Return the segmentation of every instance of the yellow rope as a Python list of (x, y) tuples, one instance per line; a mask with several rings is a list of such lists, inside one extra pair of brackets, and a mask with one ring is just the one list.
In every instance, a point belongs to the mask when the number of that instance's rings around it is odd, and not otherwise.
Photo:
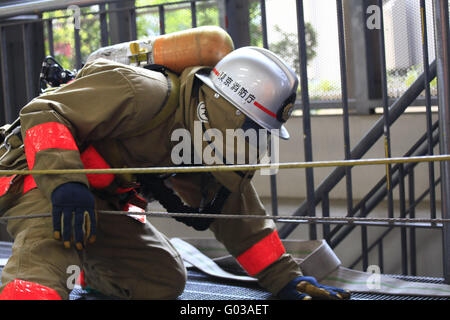
[(124, 174), (129, 173), (129, 174), (170, 173), (207, 172), (240, 171), (248, 171), (277, 168), (278, 169), (311, 168), (349, 166), (380, 165), (406, 163), (431, 162), (450, 161), (450, 155), (434, 155), (432, 156), (400, 157), (392, 158), (367, 159), (347, 160), (325, 161), (301, 162), (274, 163), (270, 164), (255, 164), (233, 165), (197, 166), (171, 167), (157, 167), (135, 168), (121, 168), (99, 169), (61, 169), (39, 170), (0, 170), (0, 175), (26, 175), (31, 174), (35, 175), (52, 174)]

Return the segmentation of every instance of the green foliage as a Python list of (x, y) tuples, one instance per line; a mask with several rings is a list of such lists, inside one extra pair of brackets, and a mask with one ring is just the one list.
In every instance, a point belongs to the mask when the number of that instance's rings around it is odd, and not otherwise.
[(214, 25), (218, 26), (219, 24), (219, 13), (218, 8), (209, 4), (205, 2), (206, 3), (198, 3), (197, 6), (197, 25), (199, 26)]
[[(277, 25), (275, 25), (274, 29), (278, 36), (281, 40), (270, 44), (270, 50), (276, 53), (281, 57), (289, 64), (293, 67), (297, 74), (300, 74), (300, 66), (298, 42), (297, 33), (289, 33), (283, 30)], [(317, 34), (313, 27), (310, 23), (305, 23), (305, 32), (307, 57), (307, 61), (310, 62), (317, 54), (316, 50), (317, 46)]]
[[(409, 68), (406, 74), (405, 81), (405, 83), (407, 87), (411, 86), (414, 81), (421, 75), (423, 71), (421, 67), (420, 69), (419, 66), (413, 66)], [(437, 88), (437, 78), (434, 78), (430, 83), (430, 88), (433, 89)]]
[(261, 12), (259, 3), (258, 1), (254, 1), (249, 4), (249, 23), (250, 41), (250, 45), (254, 46), (263, 47), (262, 30)]
[[(53, 18), (53, 38), (55, 58), (59, 61), (64, 68), (73, 69), (75, 64), (74, 21), (71, 17), (74, 13), (69, 10), (56, 10), (58, 11), (46, 12), (43, 16), (44, 19)], [(98, 11), (98, 6), (81, 8), (81, 29), (79, 30), (81, 46), (82, 61), (85, 61), (88, 55), (99, 48), (101, 43), (100, 34), (100, 23), (97, 15), (87, 13)], [(169, 33), (187, 29), (192, 26), (192, 18), (189, 4), (174, 5), (165, 6), (165, 32)], [(138, 39), (160, 35), (160, 28), (158, 7), (150, 7), (136, 11), (136, 23)], [(219, 12), (216, 4), (212, 2), (197, 2), (197, 26), (210, 25), (219, 25)], [(168, 3), (173, 3), (178, 2), (173, 0), (136, 0), (136, 7), (149, 6)], [(50, 54), (47, 37), (46, 44), (46, 55)], [(46, 35), (48, 38), (48, 30)]]
[[(74, 27), (73, 20), (69, 18), (62, 18), (60, 19), (53, 19), (53, 22), (52, 22), (54, 50), (56, 60), (65, 68), (70, 68), (75, 64), (74, 55), (71, 51), (74, 46), (74, 39), (73, 34)], [(47, 12), (43, 14), (43, 18), (51, 18), (68, 16), (72, 12), (61, 10), (51, 12)], [(46, 54), (49, 55), (51, 50), (48, 47), (48, 39), (46, 39)]]
[(326, 79), (323, 79), (319, 81), (319, 82), (315, 87), (316, 91), (323, 92), (329, 92), (335, 90), (336, 88), (330, 80)]
[[(74, 21), (71, 17), (74, 12), (67, 10), (58, 10), (51, 12), (44, 13), (44, 18), (53, 18), (53, 37), (55, 53), (55, 58), (66, 68), (71, 69), (75, 67)], [(156, 36), (160, 34), (159, 13), (157, 5), (178, 2), (173, 0), (136, 0), (135, 7), (150, 6), (150, 7), (136, 10), (136, 22), (138, 39)], [(80, 32), (82, 61), (86, 59), (88, 55), (100, 47), (100, 23), (97, 15), (87, 13), (99, 11), (98, 6), (81, 8), (81, 26)], [(165, 32), (169, 33), (187, 29), (191, 27), (192, 19), (189, 3), (165, 5)], [(276, 26), (276, 31), (279, 35), (280, 41), (270, 44), (270, 49), (277, 53), (295, 68), (298, 73), (299, 67), (297, 35), (285, 32)], [(262, 47), (262, 36), (261, 15), (259, 1), (250, 1), (249, 6), (250, 37), (251, 45)], [(197, 25), (219, 25), (219, 12), (216, 2), (203, 1), (196, 3), (197, 13)], [(316, 54), (315, 49), (317, 45), (316, 33), (310, 24), (306, 24), (306, 32), (308, 61), (314, 58)], [(46, 53), (49, 54), (49, 48)]]
[(321, 100), (338, 99), (340, 96), (340, 88), (341, 90), (340, 84), (327, 79), (321, 79), (317, 81), (312, 81), (309, 88), (309, 92), (311, 100)]
[[(74, 20), (69, 16), (73, 16), (73, 12), (69, 10), (58, 10), (56, 11), (44, 13), (43, 18), (53, 18), (53, 37), (55, 57), (56, 59), (64, 68), (71, 69), (75, 66), (75, 54), (74, 31), (75, 27)], [(80, 23), (81, 27), (79, 31), (80, 36), (82, 61), (86, 59), (88, 55), (100, 47), (100, 23), (96, 15), (83, 15), (97, 8), (88, 7), (86, 8), (81, 8), (81, 12)], [(46, 40), (46, 53), (51, 54)]]
[[(423, 69), (422, 65), (413, 65), (406, 69), (396, 70), (390, 70), (387, 75), (389, 94), (390, 96), (397, 97), (413, 84), (422, 73)], [(437, 87), (437, 80), (435, 77), (430, 83), (430, 88), (432, 95), (436, 95)]]
[(100, 23), (99, 19), (95, 16), (91, 15), (81, 20), (81, 25), (84, 26), (80, 29), (81, 47), (82, 61), (85, 61), (90, 54), (94, 51), (100, 48), (101, 44), (100, 27)]
[[(165, 32), (170, 33), (187, 29), (192, 27), (192, 17), (189, 3), (180, 5), (165, 6)], [(159, 15), (158, 8), (156, 7), (142, 9), (137, 12), (137, 31), (139, 39), (155, 36), (160, 34)], [(217, 6), (207, 2), (199, 2), (197, 5), (197, 26), (208, 25), (218, 25), (219, 23)], [(136, 2), (136, 6), (142, 6), (166, 3), (173, 3), (173, 0), (152, 0), (141, 0)]]

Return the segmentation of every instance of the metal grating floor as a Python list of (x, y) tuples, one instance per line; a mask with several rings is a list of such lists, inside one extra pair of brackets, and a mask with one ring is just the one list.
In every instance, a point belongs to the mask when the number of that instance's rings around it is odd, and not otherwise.
[[(227, 280), (217, 279), (194, 270), (188, 270), (188, 278), (184, 292), (178, 299), (181, 300), (272, 300), (277, 299), (270, 293), (265, 291), (255, 284)], [(406, 296), (379, 294), (357, 293), (353, 293), (351, 300), (450, 300), (450, 298), (440, 297), (416, 296)], [(113, 298), (97, 294), (88, 293), (80, 289), (74, 289), (70, 296), (71, 300), (83, 299), (90, 300), (96, 300), (113, 299)], [(443, 279), (438, 278), (392, 275), (390, 276), (409, 281), (435, 283), (443, 283)], [(5, 242), (0, 242), (0, 259), (7, 259), (11, 254), (11, 243)], [(2, 269), (0, 266), (0, 274)]]
[[(254, 284), (244, 284), (241, 282), (234, 282), (220, 280), (216, 279), (197, 271), (190, 270), (188, 273), (188, 279), (185, 290), (179, 299), (184, 300), (233, 300), (237, 299), (242, 300), (269, 300), (277, 298), (263, 290), (258, 286)], [(357, 293), (352, 293), (351, 300), (450, 300), (450, 298), (419, 296), (412, 296), (379, 294)], [(411, 281), (435, 283), (443, 283), (443, 279), (424, 277), (403, 276), (397, 275), (390, 275), (400, 279)]]

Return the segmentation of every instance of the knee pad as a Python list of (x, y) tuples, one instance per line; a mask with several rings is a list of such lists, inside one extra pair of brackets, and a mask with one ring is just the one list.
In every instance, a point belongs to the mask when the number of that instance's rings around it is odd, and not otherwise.
[(32, 282), (16, 279), (7, 284), (4, 288), (0, 295), (0, 300), (62, 300), (58, 293), (54, 289)]

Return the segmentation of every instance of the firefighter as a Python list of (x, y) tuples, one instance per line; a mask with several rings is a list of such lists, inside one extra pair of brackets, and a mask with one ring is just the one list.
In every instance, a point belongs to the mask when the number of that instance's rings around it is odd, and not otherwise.
[[(265, 211), (251, 181), (252, 172), (216, 172), (174, 175), (52, 174), (4, 177), (0, 191), (3, 195), (14, 194), (14, 199), (3, 211), (6, 217), (51, 212), (53, 217), (9, 220), (7, 228), (14, 240), (12, 255), (2, 272), (0, 299), (68, 299), (70, 292), (67, 282), (69, 266), (82, 266), (85, 285), (106, 295), (126, 299), (175, 299), (183, 292), (186, 280), (186, 271), (179, 254), (164, 235), (148, 222), (142, 223), (125, 215), (96, 214), (100, 210), (122, 210), (133, 205), (145, 207), (141, 194), (148, 200), (156, 199), (170, 212), (196, 212), (265, 215)], [(285, 140), (290, 137), (283, 123), (290, 117), (298, 83), (296, 75), (282, 60), (268, 50), (252, 47), (244, 47), (233, 51), (220, 60), (214, 68), (192, 67), (185, 69), (179, 76), (167, 70), (150, 70), (101, 59), (87, 63), (70, 84), (34, 99), (20, 111), (21, 132), (28, 169), (62, 169), (146, 167), (173, 166), (173, 149), (176, 142), (170, 138), (175, 129), (184, 129), (193, 135), (199, 120), (198, 106), (202, 106), (207, 119), (201, 129), (215, 128), (226, 135), (226, 129), (253, 128), (271, 130)], [(314, 278), (304, 277), (297, 263), (285, 250), (279, 238), (273, 221), (264, 219), (210, 219), (176, 218), (198, 230), (209, 229), (250, 275), (256, 277), (262, 287), (283, 299), (347, 299), (350, 295), (346, 290), (319, 285)], [(194, 146), (190, 158), (203, 151)], [(202, 148), (212, 141), (201, 140)]]

